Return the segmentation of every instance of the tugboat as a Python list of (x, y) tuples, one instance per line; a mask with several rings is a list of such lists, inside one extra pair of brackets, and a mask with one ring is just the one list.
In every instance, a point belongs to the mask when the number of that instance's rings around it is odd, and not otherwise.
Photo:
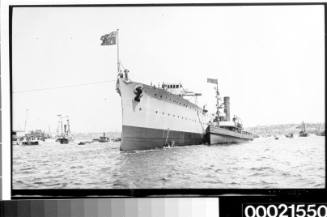
[[(232, 121), (230, 121), (230, 97), (226, 96), (224, 97), (224, 101), (222, 105), (219, 104), (220, 97), (218, 87), (218, 79), (207, 79), (208, 83), (212, 83), (216, 84), (216, 93), (217, 107), (216, 116), (212, 123), (209, 123), (206, 131), (207, 133), (206, 137), (209, 144), (223, 144), (240, 143), (250, 141), (254, 139), (254, 135), (244, 130), (243, 129), (243, 125), (240, 118), (236, 116), (233, 117)], [(220, 116), (220, 109), (224, 107), (225, 116)]]
[(98, 142), (103, 143), (110, 142), (110, 138), (108, 136), (107, 138), (104, 132), (103, 135), (98, 138), (94, 139), (93, 138), (93, 142)]
[(105, 133), (102, 134), (104, 135), (100, 137), (99, 140), (100, 143), (110, 142), (110, 138), (108, 137), (106, 137)]

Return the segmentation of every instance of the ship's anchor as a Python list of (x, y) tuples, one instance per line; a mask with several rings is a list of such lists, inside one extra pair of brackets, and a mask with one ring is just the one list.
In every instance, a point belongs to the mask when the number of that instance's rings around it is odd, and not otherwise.
[(138, 102), (140, 102), (140, 99), (143, 95), (142, 96), (143, 88), (141, 85), (137, 85), (134, 89), (134, 91), (133, 91), (135, 95), (134, 100)]

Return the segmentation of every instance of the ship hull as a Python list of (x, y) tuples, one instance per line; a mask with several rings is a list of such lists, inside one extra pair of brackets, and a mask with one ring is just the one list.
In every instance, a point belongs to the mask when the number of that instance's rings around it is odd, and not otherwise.
[[(118, 77), (117, 84), (117, 90), (121, 97), (122, 109), (122, 139), (120, 149), (124, 151), (150, 149), (163, 147), (167, 145), (178, 146), (202, 144), (207, 124), (205, 115), (202, 109), (180, 96), (168, 92), (163, 89), (135, 82)], [(142, 93), (137, 101), (135, 91), (138, 86), (142, 86)]]
[(247, 142), (253, 140), (253, 135), (248, 133), (241, 133), (225, 129), (217, 127), (213, 128), (214, 127), (209, 127), (207, 133), (207, 137), (209, 141), (209, 144), (235, 144)]
[(123, 126), (123, 135), (121, 144), (120, 149), (124, 151), (139, 150), (143, 150), (157, 148), (161, 148), (167, 146), (178, 146), (191, 145), (195, 145), (203, 143), (203, 134), (199, 133), (194, 133), (179, 131), (172, 131), (160, 129), (146, 128), (142, 127), (128, 126)]

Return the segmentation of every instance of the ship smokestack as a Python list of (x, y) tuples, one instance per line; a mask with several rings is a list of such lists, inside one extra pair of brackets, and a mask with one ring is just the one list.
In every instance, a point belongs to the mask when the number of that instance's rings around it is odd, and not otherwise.
[(225, 98), (224, 96), (224, 109), (225, 117), (226, 121), (230, 121), (230, 97), (226, 96)]

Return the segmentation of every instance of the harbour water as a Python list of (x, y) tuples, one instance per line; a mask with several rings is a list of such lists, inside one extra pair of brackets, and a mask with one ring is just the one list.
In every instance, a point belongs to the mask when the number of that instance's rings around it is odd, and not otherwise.
[(202, 145), (178, 147), (131, 152), (120, 152), (119, 147), (119, 142), (112, 143), (92, 143), (84, 145), (77, 145), (77, 142), (68, 144), (60, 144), (53, 141), (46, 141), (37, 146), (13, 146), (13, 189), (89, 189), (104, 188), (108, 189), (133, 188), (229, 188), (237, 189), (258, 188), (325, 188), (325, 137), (312, 135), (308, 137), (281, 138), (277, 141), (273, 137), (265, 138), (259, 138), (247, 143), (232, 145)]

